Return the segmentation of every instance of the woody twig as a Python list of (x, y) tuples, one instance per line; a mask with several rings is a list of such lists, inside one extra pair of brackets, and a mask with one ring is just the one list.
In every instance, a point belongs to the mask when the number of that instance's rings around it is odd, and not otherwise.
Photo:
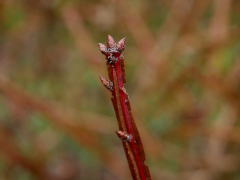
[(111, 98), (115, 111), (118, 122), (119, 127), (119, 131), (116, 131), (116, 133), (122, 141), (122, 142), (128, 162), (131, 173), (134, 180), (151, 180), (151, 177), (148, 166), (145, 163), (146, 158), (141, 139), (132, 114), (128, 95), (123, 85), (126, 81), (124, 62), (124, 58), (121, 54), (125, 47), (125, 38), (121, 39), (117, 44), (114, 40), (109, 34), (107, 41), (107, 46), (103, 45), (104, 44), (99, 43), (99, 48), (102, 53), (106, 56), (106, 63), (108, 71), (109, 80), (104, 78), (100, 76), (101, 81), (106, 88), (112, 92), (112, 96)]

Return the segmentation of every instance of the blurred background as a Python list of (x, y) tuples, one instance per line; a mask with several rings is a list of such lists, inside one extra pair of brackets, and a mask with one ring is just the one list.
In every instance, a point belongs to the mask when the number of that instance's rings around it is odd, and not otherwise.
[(131, 176), (120, 140), (114, 132), (119, 129), (110, 98), (110, 92), (104, 88), (99, 79), (99, 75), (107, 78), (105, 58), (98, 49), (98, 42), (105, 43), (109, 33), (117, 41), (126, 36), (126, 48), (124, 52), (127, 78), (126, 88), (130, 97), (133, 113), (141, 135), (149, 167), (154, 180), (240, 180), (240, 109), (239, 105), (240, 91), (240, 0), (152, 0), (146, 1), (108, 0), (68, 0), (0, 0), (0, 180), (30, 180), (34, 179), (65, 180), (130, 180)]

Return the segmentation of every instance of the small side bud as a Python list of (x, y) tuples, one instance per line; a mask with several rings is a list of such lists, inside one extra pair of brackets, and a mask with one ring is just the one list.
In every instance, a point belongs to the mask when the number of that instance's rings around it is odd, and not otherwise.
[(117, 44), (117, 49), (120, 53), (121, 52), (125, 49), (125, 44), (126, 38), (124, 38), (120, 40)]
[(107, 53), (107, 48), (104, 44), (100, 43), (98, 45), (100, 50), (102, 54), (106, 55)]
[(131, 139), (129, 135), (125, 132), (121, 131), (116, 131), (116, 133), (120, 139), (124, 142), (129, 142)]
[(107, 48), (113, 48), (117, 45), (116, 44), (112, 36), (108, 35), (107, 42)]
[(113, 83), (109, 80), (105, 78), (104, 79), (101, 75), (100, 78), (100, 79), (102, 83), (108, 90), (113, 91)]

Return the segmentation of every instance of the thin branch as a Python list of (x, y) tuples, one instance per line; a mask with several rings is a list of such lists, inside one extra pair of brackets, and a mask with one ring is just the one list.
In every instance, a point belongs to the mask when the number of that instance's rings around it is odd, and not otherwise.
[(128, 94), (125, 89), (123, 85), (126, 81), (124, 63), (124, 59), (121, 54), (125, 47), (125, 38), (122, 39), (116, 44), (114, 40), (111, 36), (108, 36), (107, 43), (107, 47), (99, 42), (99, 48), (102, 53), (106, 56), (109, 78), (110, 80), (100, 77), (103, 84), (106, 88), (112, 92), (112, 101), (118, 121), (120, 131), (116, 131), (117, 135), (119, 136), (122, 141), (125, 152), (129, 165), (132, 176), (134, 180), (150, 180), (151, 177), (148, 166), (145, 163), (146, 158), (140, 136), (134, 120), (132, 114)]

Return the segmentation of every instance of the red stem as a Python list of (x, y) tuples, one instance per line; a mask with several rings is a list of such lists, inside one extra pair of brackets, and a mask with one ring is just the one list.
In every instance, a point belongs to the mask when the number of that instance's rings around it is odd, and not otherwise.
[[(127, 106), (125, 100), (125, 94), (123, 90), (121, 89), (125, 86), (123, 86), (120, 63), (119, 56), (114, 58), (116, 58), (116, 63), (112, 66), (116, 73), (118, 86), (119, 90), (119, 93), (122, 110), (126, 126), (127, 132), (131, 138), (131, 140), (127, 143), (129, 143), (133, 153), (136, 163), (141, 180), (145, 180), (145, 177), (142, 165), (139, 154), (138, 153), (133, 134), (130, 118), (128, 112)], [(114, 77), (113, 73), (112, 76), (113, 77)]]

